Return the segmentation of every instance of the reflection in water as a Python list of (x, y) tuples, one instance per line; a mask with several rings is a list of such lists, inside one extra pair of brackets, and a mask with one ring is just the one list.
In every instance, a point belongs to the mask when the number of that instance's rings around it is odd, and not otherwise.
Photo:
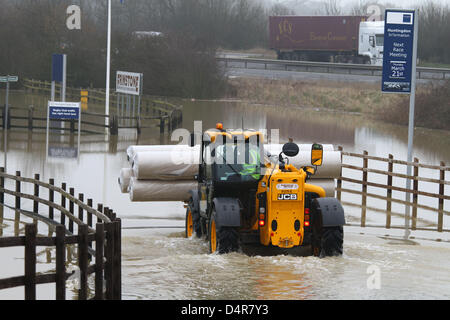
[(289, 300), (302, 300), (315, 298), (312, 291), (313, 287), (307, 278), (306, 272), (297, 272), (282, 264), (276, 266), (273, 264), (262, 264), (252, 260), (250, 263), (250, 267), (257, 276), (254, 289), (257, 294), (256, 298), (261, 299), (278, 300), (276, 299)]

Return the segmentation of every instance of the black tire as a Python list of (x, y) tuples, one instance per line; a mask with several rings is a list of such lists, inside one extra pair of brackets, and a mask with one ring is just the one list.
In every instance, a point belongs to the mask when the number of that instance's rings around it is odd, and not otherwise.
[(339, 256), (343, 254), (343, 226), (338, 226), (336, 227), (323, 227), (320, 237), (316, 243), (316, 246), (313, 245), (313, 254), (317, 256), (323, 257), (332, 256)]
[[(216, 221), (216, 214), (213, 209), (209, 225), (209, 234), (208, 238), (209, 242), (210, 253), (219, 252), (217, 253), (222, 254), (237, 251), (239, 248), (239, 234), (237, 228), (233, 227), (218, 227)], [(215, 244), (213, 243), (215, 239)]]

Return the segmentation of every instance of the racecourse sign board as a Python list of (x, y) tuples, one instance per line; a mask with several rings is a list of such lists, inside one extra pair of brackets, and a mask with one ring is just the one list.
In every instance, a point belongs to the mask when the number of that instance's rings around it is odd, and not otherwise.
[(140, 95), (142, 90), (142, 81), (143, 75), (140, 73), (125, 72), (123, 71), (117, 71), (116, 76), (116, 92), (125, 94), (136, 95)]
[(384, 37), (383, 71), (382, 78), (382, 91), (396, 93), (411, 93), (413, 62), (413, 48), (415, 33), (414, 35), (416, 19), (415, 10), (404, 10), (386, 9)]

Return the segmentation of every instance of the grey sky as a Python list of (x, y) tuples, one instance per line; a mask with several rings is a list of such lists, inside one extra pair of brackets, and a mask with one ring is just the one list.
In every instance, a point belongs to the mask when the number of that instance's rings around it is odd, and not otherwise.
[[(270, 4), (277, 3), (281, 3), (294, 10), (309, 11), (315, 11), (319, 8), (323, 8), (323, 4), (330, 0), (262, 0)], [(428, 3), (431, 0), (373, 0), (372, 3), (380, 3), (381, 5), (385, 5), (388, 3), (393, 4), (397, 7), (404, 8), (412, 8), (419, 7)], [(365, 4), (369, 4), (372, 2), (369, 0), (337, 0), (337, 4), (345, 11), (349, 8), (353, 7), (359, 3)], [(434, 3), (442, 5), (450, 5), (450, 0), (432, 0)]]

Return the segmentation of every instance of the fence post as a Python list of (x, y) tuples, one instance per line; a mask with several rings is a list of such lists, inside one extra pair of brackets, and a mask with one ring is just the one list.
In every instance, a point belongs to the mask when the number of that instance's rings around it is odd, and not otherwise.
[(118, 117), (115, 115), (113, 115), (109, 117), (109, 125), (110, 135), (118, 135)]
[(33, 130), (33, 112), (34, 108), (33, 105), (30, 105), (28, 111), (28, 130), (31, 131)]
[(167, 123), (168, 131), (169, 133), (173, 131), (173, 120), (172, 115), (173, 117), (173, 111), (168, 114)]
[[(33, 203), (33, 212), (37, 214), (38, 213), (39, 203), (37, 200), (34, 200)], [(39, 185), (35, 183), (34, 186), (34, 195), (35, 197), (39, 197)], [(38, 181), (39, 181), (40, 177), (40, 175), (39, 174), (35, 174), (34, 179)], [(37, 219), (33, 219), (34, 223), (37, 223)]]
[[(412, 230), (416, 230), (417, 217), (417, 213), (418, 195), (417, 193), (413, 193), (413, 197), (412, 216), (412, 224), (411, 228)], [(418, 191), (418, 182), (417, 178), (419, 174), (419, 169), (418, 165), (414, 166), (413, 174), (414, 178), (413, 183), (413, 190), (416, 192)], [(414, 158), (414, 163), (418, 164), (419, 160), (418, 158)]]
[(392, 188), (393, 178), (391, 174), (392, 174), (393, 170), (393, 158), (394, 158), (392, 154), (389, 154), (388, 170), (387, 183), (387, 193), (386, 198), (387, 196), (386, 209), (386, 227), (388, 230), (391, 226), (391, 214), (392, 200), (391, 202), (392, 196)]
[[(84, 215), (84, 211), (82, 207), (80, 206), (78, 206), (78, 218), (82, 221), (83, 221)], [(78, 198), (81, 202), (84, 202), (84, 195), (83, 193), (79, 193)]]
[(137, 134), (140, 135), (141, 133), (141, 125), (140, 114), (137, 118), (136, 116), (136, 126)]
[(33, 223), (34, 224), (26, 224), (25, 227), (25, 300), (36, 300), (36, 245), (37, 225)]
[[(54, 208), (52, 206), (48, 206), (49, 210), (49, 219), (52, 219), (53, 221), (54, 215)], [(49, 202), (53, 203), (54, 201), (54, 190), (50, 189), (49, 190)], [(54, 186), (54, 179), (52, 178), (49, 179), (49, 184), (53, 186)]]
[(368, 160), (365, 156), (369, 154), (368, 153), (365, 149), (363, 152), (364, 157), (363, 160), (363, 174), (362, 195), (362, 200), (361, 223), (361, 227), (365, 227), (366, 217), (366, 209), (367, 195), (366, 197), (367, 191), (367, 178), (368, 174), (367, 172), (368, 164)]
[[(341, 166), (340, 170), (340, 174), (338, 179), (337, 180), (337, 187), (336, 196), (339, 201), (341, 201), (341, 196), (342, 180), (341, 181), (342, 173), (342, 166)], [(343, 158), (342, 154), (343, 148), (342, 146), (338, 146), (338, 151), (342, 152), (341, 153), (341, 163), (342, 165), (342, 160)]]
[[(99, 212), (103, 212), (103, 204), (99, 203), (97, 205), (97, 211)], [(98, 216), (97, 217), (97, 222), (103, 222)]]
[(104, 223), (96, 223), (96, 231), (95, 240), (96, 244), (95, 255), (96, 253), (95, 262), (95, 300), (102, 300), (104, 296), (103, 293), (103, 275), (104, 263), (103, 259), (104, 253), (103, 255), (104, 245)]
[(106, 300), (110, 300), (114, 299), (113, 291), (114, 289), (113, 274), (114, 276), (114, 265), (113, 261), (114, 251), (114, 233), (115, 229), (114, 224), (111, 222), (105, 224), (106, 232), (106, 262), (105, 269), (106, 291)]
[(443, 218), (444, 200), (443, 195), (444, 197), (444, 190), (445, 170), (442, 168), (445, 167), (445, 162), (441, 161), (440, 164), (441, 168), (440, 170), (440, 174), (439, 195), (441, 196), (438, 201), (438, 208), (439, 212), (438, 213), (438, 231), (441, 232), (443, 231)]
[(114, 273), (113, 277), (115, 282), (113, 287), (114, 289), (114, 299), (119, 300), (121, 299), (121, 219), (119, 218), (114, 220), (115, 231), (114, 248), (114, 258), (113, 256), (114, 264)]
[[(62, 193), (61, 196), (61, 206), (64, 208), (66, 208), (66, 199), (64, 195)], [(60, 222), (63, 225), (65, 225), (65, 215), (62, 211), (61, 213)], [(61, 187), (63, 191), (66, 191), (66, 183), (63, 182)]]
[[(16, 192), (19, 193), (21, 192), (21, 182), (18, 180), (16, 180), (15, 185), (16, 188), (15, 189)], [(15, 200), (15, 208), (20, 209), (20, 196), (16, 195)], [(16, 171), (16, 176), (19, 177), (21, 176), (21, 172), (20, 171)]]
[[(70, 200), (69, 198), (69, 211), (73, 216), (74, 214), (74, 203), (71, 198)], [(69, 231), (73, 233), (74, 225), (73, 221), (70, 217), (69, 219)], [(73, 198), (75, 194), (74, 188), (69, 188), (69, 193)]]
[[(87, 223), (89, 227), (92, 227), (93, 222), (92, 219), (92, 213), (88, 212), (87, 213)], [(87, 199), (87, 205), (91, 208), (93, 208), (93, 199)]]
[(111, 218), (109, 207), (104, 207), (103, 209), (103, 213), (109, 218), (111, 219), (109, 220), (113, 220)]
[(56, 288), (56, 300), (65, 300), (66, 294), (65, 295), (66, 286), (65, 288), (66, 277), (66, 273), (65, 262), (66, 258), (65, 243), (65, 226), (60, 224), (56, 226), (56, 244), (55, 242), (56, 248), (56, 282), (55, 280)]
[(160, 119), (160, 134), (164, 134), (164, 131), (165, 121), (164, 117), (161, 116)]
[[(4, 224), (3, 223), (4, 206), (3, 208), (4, 201), (4, 192), (0, 191), (0, 219), (1, 219), (0, 223)], [(5, 179), (3, 175), (1, 175), (0, 176), (0, 188), (4, 189), (4, 183)], [(0, 167), (0, 173), (2, 173), (3, 174), (5, 171), (4, 167)], [(0, 238), (3, 234), (3, 228), (0, 228)]]
[(86, 224), (78, 225), (78, 234), (79, 238), (78, 245), (78, 256), (80, 275), (80, 287), (78, 296), (79, 300), (87, 300), (87, 287), (88, 273), (87, 275), (88, 269), (88, 227)]

